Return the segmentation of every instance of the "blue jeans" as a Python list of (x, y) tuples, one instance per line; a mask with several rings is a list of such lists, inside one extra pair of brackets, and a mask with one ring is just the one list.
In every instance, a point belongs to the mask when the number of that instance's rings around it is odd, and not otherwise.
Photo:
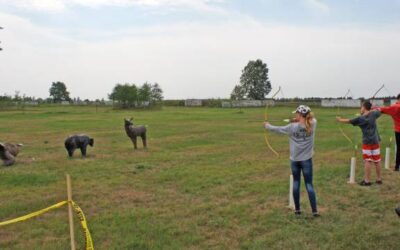
[(312, 158), (304, 161), (291, 161), (291, 166), (293, 177), (293, 196), (296, 210), (300, 210), (300, 192), (301, 176), (301, 172), (303, 172), (304, 179), (310, 202), (312, 210), (312, 212), (317, 212), (316, 195), (314, 190), (312, 181), (313, 179), (313, 168), (312, 170), (313, 165)]

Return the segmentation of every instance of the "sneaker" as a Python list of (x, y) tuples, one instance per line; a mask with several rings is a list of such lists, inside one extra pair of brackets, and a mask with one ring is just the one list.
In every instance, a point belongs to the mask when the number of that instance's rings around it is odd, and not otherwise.
[(360, 182), (359, 185), (362, 186), (371, 186), (371, 182), (367, 182), (364, 180)]
[(400, 207), (397, 207), (395, 210), (395, 211), (400, 218)]
[(295, 213), (295, 215), (301, 215), (301, 211), (299, 210), (297, 210), (293, 213)]
[(376, 184), (380, 185), (383, 184), (382, 180), (378, 180), (377, 179)]
[(320, 214), (318, 212), (314, 212), (312, 213), (313, 217), (320, 217)]

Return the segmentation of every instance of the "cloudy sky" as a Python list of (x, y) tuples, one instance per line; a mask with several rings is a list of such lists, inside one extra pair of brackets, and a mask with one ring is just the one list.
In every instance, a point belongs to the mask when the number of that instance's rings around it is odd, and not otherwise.
[[(285, 96), (343, 96), (350, 87), (355, 96), (371, 96), (383, 83), (393, 95), (400, 92), (400, 0), (84, 0), (0, 0), (0, 26), (4, 27), (0, 32), (0, 44), (3, 49), (0, 53), (0, 93), (12, 94), (17, 91), (30, 96), (46, 97), (52, 81), (62, 81), (66, 83), (72, 97), (91, 98), (106, 98), (116, 83), (128, 83), (158, 82), (164, 90), (166, 99), (228, 97), (234, 85), (238, 83), (241, 71), (248, 61), (260, 58), (269, 65), (272, 87), (282, 86)], [(381, 95), (388, 95), (386, 89)]]

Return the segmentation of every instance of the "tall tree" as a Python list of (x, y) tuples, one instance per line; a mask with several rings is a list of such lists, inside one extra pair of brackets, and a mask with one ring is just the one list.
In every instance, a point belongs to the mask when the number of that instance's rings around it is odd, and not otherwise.
[(244, 93), (244, 97), (248, 99), (257, 100), (264, 100), (271, 90), (271, 84), (268, 77), (268, 71), (267, 64), (263, 63), (259, 58), (255, 61), (249, 61), (248, 63), (242, 71), (242, 74), (240, 78), (240, 88), (236, 86), (233, 92)]
[(135, 106), (137, 102), (138, 91), (137, 86), (133, 84), (131, 85), (127, 83), (125, 84), (117, 84), (114, 88), (112, 92), (109, 96), (111, 100), (119, 102), (122, 107), (126, 108), (131, 107), (135, 107)]
[(231, 94), (231, 99), (234, 100), (241, 100), (245, 99), (246, 91), (241, 85), (236, 85), (233, 90)]
[(158, 83), (154, 83), (156, 84), (151, 85), (151, 94), (150, 101), (153, 103), (157, 103), (163, 100), (163, 92), (161, 88)]
[(137, 86), (134, 84), (131, 85), (127, 84), (126, 83), (124, 92), (127, 100), (128, 100), (128, 106), (131, 107), (135, 107), (138, 103), (139, 90)]
[(53, 82), (51, 88), (49, 89), (50, 95), (50, 97), (52, 97), (54, 103), (58, 103), (64, 101), (69, 101), (71, 100), (65, 84), (62, 82), (56, 81), (58, 82)]
[(118, 84), (115, 85), (113, 89), (111, 94), (109, 94), (109, 99), (113, 101), (117, 101), (119, 100), (119, 96), (118, 95), (120, 91), (121, 86), (122, 85), (118, 83)]
[(150, 102), (151, 100), (151, 84), (150, 84), (146, 82), (138, 89), (138, 99), (141, 104), (144, 104), (146, 102)]

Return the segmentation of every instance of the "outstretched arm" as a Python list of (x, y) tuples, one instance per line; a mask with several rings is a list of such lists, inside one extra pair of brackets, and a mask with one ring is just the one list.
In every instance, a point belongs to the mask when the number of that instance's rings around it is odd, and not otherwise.
[(396, 113), (397, 109), (394, 107), (396, 106), (390, 105), (392, 106), (385, 107), (381, 107), (377, 110), (381, 111), (382, 114), (384, 114), (392, 116), (396, 116), (397, 112)]
[(274, 126), (269, 123), (270, 122), (265, 122), (264, 124), (264, 128), (273, 132), (279, 133), (282, 134), (289, 134), (290, 130), (291, 124), (289, 124), (285, 126)]
[(336, 121), (341, 123), (350, 124), (350, 119), (342, 118), (338, 116), (336, 117)]

